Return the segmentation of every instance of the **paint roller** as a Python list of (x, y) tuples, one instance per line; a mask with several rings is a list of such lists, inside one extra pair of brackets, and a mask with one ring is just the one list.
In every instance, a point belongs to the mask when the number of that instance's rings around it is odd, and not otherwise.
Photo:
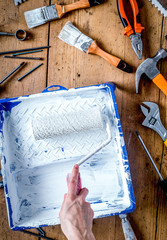
[(68, 112), (64, 110), (62, 112), (58, 111), (47, 112), (43, 112), (43, 114), (33, 119), (32, 123), (33, 131), (34, 136), (36, 140), (42, 140), (72, 133), (78, 133), (83, 131), (87, 131), (93, 129), (102, 129), (103, 127), (103, 123), (101, 113), (99, 109), (100, 108), (95, 107), (95, 108), (88, 109), (86, 110), (82, 109), (78, 111), (73, 110), (73, 111)]
[(102, 119), (102, 114), (99, 108), (97, 107), (96, 107), (88, 109), (84, 110), (84, 109), (77, 111), (74, 110), (69, 112), (65, 111), (61, 111), (47, 112), (39, 116), (36, 116), (32, 121), (32, 127), (35, 140), (44, 140), (50, 138), (58, 137), (62, 135), (65, 135), (73, 133), (77, 134), (84, 131), (97, 130), (103, 129), (106, 124), (106, 130), (108, 134), (108, 139), (105, 141), (94, 150), (87, 155), (81, 159), (77, 163), (79, 166), (88, 159), (103, 148), (108, 144), (110, 143), (111, 139), (111, 134), (109, 120), (107, 116), (106, 119)]

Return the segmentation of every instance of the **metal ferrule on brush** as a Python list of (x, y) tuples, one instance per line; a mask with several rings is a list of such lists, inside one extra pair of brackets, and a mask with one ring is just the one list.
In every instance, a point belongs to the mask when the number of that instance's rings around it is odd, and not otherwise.
[(47, 22), (48, 21), (53, 20), (58, 18), (57, 11), (54, 3), (53, 5), (49, 6), (42, 7), (42, 9), (45, 21)]

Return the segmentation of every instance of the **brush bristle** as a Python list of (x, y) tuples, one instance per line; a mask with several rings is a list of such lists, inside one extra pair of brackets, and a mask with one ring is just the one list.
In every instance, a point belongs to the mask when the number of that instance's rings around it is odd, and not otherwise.
[(69, 21), (68, 21), (63, 28), (58, 36), (58, 38), (65, 42), (66, 43), (70, 45), (75, 47), (84, 52), (88, 52), (87, 51), (89, 47), (93, 41), (94, 40), (85, 35)]
[(25, 18), (28, 26), (30, 28), (36, 27), (43, 24), (47, 22), (58, 18), (57, 10), (55, 4), (51, 4), (53, 5), (46, 6), (29, 11), (24, 13), (25, 14)]
[(42, 9), (43, 8), (38, 8), (30, 11), (28, 11), (24, 13), (26, 22), (29, 29), (36, 27), (45, 23), (46, 23)]
[(66, 112), (49, 112), (51, 111), (46, 112), (41, 116), (34, 117), (33, 121), (32, 122), (32, 126), (34, 137), (36, 140), (40, 140), (44, 139), (53, 138), (58, 136), (65, 135), (72, 133), (78, 133), (82, 131), (87, 131), (93, 129), (102, 129), (103, 127), (103, 123), (101, 113), (98, 107), (85, 110)]

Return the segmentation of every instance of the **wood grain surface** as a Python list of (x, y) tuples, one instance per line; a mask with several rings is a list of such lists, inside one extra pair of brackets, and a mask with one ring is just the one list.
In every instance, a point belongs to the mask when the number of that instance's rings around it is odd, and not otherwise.
[[(77, 1), (71, 0), (59, 0), (55, 1), (43, 0), (29, 0), (16, 7), (13, 0), (0, 0), (0, 31), (13, 32), (21, 28), (25, 30), (29, 33), (29, 39), (25, 41), (19, 41), (12, 37), (0, 36), (0, 51), (11, 50), (49, 45), (51, 48), (40, 53), (35, 53), (28, 56), (44, 58), (43, 65), (38, 69), (20, 82), (17, 81), (18, 78), (41, 62), (42, 61), (26, 61), (27, 65), (3, 83), (0, 88), (0, 98), (14, 97), (41, 92), (46, 86), (55, 85), (61, 85), (67, 88), (78, 87), (99, 84), (113, 80), (117, 87), (115, 93), (127, 149), (136, 203), (136, 210), (128, 216), (135, 233), (138, 240), (167, 240), (167, 202), (162, 191), (158, 186), (158, 176), (135, 134), (135, 130), (138, 130), (163, 177), (167, 179), (167, 149), (159, 135), (150, 129), (141, 125), (144, 117), (140, 109), (140, 103), (144, 101), (152, 101), (159, 104), (160, 114), (163, 125), (167, 128), (167, 98), (152, 82), (147, 79), (141, 78), (139, 89), (139, 94), (135, 94), (135, 73), (130, 74), (125, 73), (111, 65), (103, 59), (97, 56), (84, 53), (75, 48), (68, 45), (57, 38), (58, 35), (65, 23), (69, 20), (77, 26), (83, 33), (96, 40), (99, 46), (109, 53), (120, 58), (130, 64), (136, 69), (142, 61), (149, 57), (154, 56), (158, 50), (162, 47), (167, 50), (167, 41), (165, 37), (167, 34), (167, 21), (148, 0), (137, 0), (139, 6), (141, 22), (145, 29), (142, 34), (143, 44), (143, 58), (141, 62), (132, 50), (130, 39), (123, 35), (124, 30), (118, 14), (116, 0), (106, 0), (104, 4), (87, 9), (79, 10), (69, 13), (60, 20), (54, 21), (33, 29), (28, 30), (24, 17), (24, 12), (53, 3), (60, 4), (70, 4)], [(124, 236), (122, 230), (121, 222), (118, 216), (106, 217), (108, 218), (95, 219), (93, 223), (93, 231), (97, 240), (123, 240)], [(6, 206), (3, 189), (0, 189), (0, 240), (32, 240), (37, 238), (20, 232), (10, 230), (8, 223)], [(22, 62), (22, 60), (16, 59), (5, 59), (0, 56), (0, 80)], [(59, 225), (44, 228), (48, 237), (58, 240), (66, 240)], [(159, 62), (158, 67), (165, 78), (167, 79), (167, 59)]]

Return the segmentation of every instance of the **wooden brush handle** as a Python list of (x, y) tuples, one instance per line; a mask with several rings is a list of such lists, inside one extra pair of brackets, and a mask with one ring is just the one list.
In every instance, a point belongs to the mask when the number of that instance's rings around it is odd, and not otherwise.
[(81, 0), (79, 1), (78, 1), (72, 4), (66, 5), (59, 5), (55, 4), (57, 11), (57, 13), (59, 17), (60, 18), (67, 13), (71, 11), (79, 9), (88, 8), (90, 7), (90, 4), (88, 0)]
[(97, 41), (93, 41), (88, 49), (87, 53), (91, 53), (99, 56), (103, 58), (109, 62), (111, 64), (116, 67), (117, 67), (121, 60), (121, 59), (118, 58), (106, 52), (99, 48), (96, 42)]

